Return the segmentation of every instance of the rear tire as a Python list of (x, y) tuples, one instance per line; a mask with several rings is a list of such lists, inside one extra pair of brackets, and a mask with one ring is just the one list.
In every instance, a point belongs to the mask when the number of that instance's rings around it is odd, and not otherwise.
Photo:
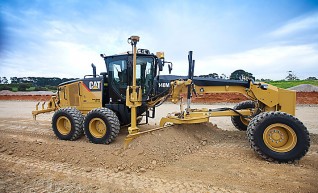
[[(239, 116), (231, 116), (231, 120), (233, 124), (238, 130), (242, 131), (246, 131), (247, 129), (248, 123), (249, 125), (250, 120), (243, 118), (245, 117)], [(255, 103), (253, 101), (249, 100), (248, 101), (244, 101), (237, 104), (233, 109), (237, 110), (248, 109), (254, 109), (255, 107)]]
[(90, 111), (87, 115), (84, 121), (84, 131), (86, 136), (90, 142), (97, 144), (108, 144), (115, 140), (115, 139), (118, 135), (120, 128), (120, 123), (118, 119), (118, 118), (114, 112), (107, 108), (98, 108)]
[(247, 131), (247, 136), (251, 145), (255, 152), (259, 155), (264, 159), (268, 161), (276, 161), (280, 163), (284, 163), (291, 162), (301, 159), (307, 152), (309, 148), (310, 144), (310, 140), (309, 135), (307, 128), (303, 124), (303, 123), (293, 116), (285, 113), (276, 111), (277, 112), (265, 112), (258, 115), (249, 123)]
[(53, 131), (58, 138), (62, 140), (71, 140), (71, 141), (75, 140), (79, 138), (83, 135), (83, 116), (80, 111), (75, 108), (74, 108), (68, 107), (70, 108), (64, 108), (57, 110), (54, 114), (52, 118), (52, 127)]

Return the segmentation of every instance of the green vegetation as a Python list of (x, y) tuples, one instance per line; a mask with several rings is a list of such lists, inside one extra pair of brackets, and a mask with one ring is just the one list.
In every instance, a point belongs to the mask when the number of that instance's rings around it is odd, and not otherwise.
[(270, 81), (266, 82), (272, 85), (276, 86), (280, 88), (284, 88), (284, 89), (292, 87), (303, 84), (309, 84), (313, 85), (318, 86), (318, 80), (299, 80), (287, 81), (281, 80), (279, 81)]
[(54, 78), (46, 77), (10, 77), (10, 85), (7, 77), (0, 77), (0, 91), (3, 90), (9, 90), (14, 92), (19, 91), (56, 91), (57, 87), (60, 83), (72, 80), (76, 79), (74, 78), (64, 78), (52, 77)]
[[(8, 79), (5, 77), (0, 78), (0, 90), (9, 90), (14, 92), (21, 91), (53, 91), (53, 92), (57, 91), (57, 85), (63, 82), (74, 80), (74, 78), (56, 78), (34, 77), (26, 77), (20, 78), (14, 77), (10, 77), (11, 83), (12, 84), (8, 84)], [(316, 77), (309, 77), (305, 80), (300, 80), (296, 79), (290, 80), (283, 80), (275, 81), (268, 79), (262, 79), (256, 81), (261, 81), (278, 87), (286, 89), (292, 87), (302, 84), (309, 84), (313, 85), (318, 86), (318, 81)], [(235, 74), (239, 74), (235, 79), (243, 80), (247, 78), (254, 78), (252, 74), (241, 70), (237, 70), (232, 73), (231, 76), (234, 76)], [(217, 73), (212, 73), (208, 75), (201, 75), (198, 77), (218, 78), (223, 79), (227, 79), (226, 75), (223, 74), (219, 76)]]
[(22, 83), (18, 84), (0, 84), (0, 91), (3, 90), (9, 90), (14, 92), (21, 91), (51, 91), (55, 92), (57, 90), (57, 86), (49, 86), (49, 85), (44, 87), (40, 86), (33, 86), (32, 84), (28, 83)]

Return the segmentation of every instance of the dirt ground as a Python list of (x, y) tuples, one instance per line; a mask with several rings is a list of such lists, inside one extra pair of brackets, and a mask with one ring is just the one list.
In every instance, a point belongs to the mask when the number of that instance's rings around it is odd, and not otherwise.
[[(211, 119), (212, 123), (183, 126), (175, 126), (144, 135), (131, 142), (128, 149), (123, 149), (124, 138), (127, 134), (127, 128), (123, 128), (115, 142), (110, 145), (98, 145), (89, 143), (84, 136), (77, 141), (61, 141), (55, 137), (51, 128), (51, 121), (52, 113), (38, 116), (37, 122), (32, 120), (31, 112), (37, 102), (23, 101), (0, 101), (0, 192), (159, 192), (318, 192), (317, 180), (318, 176), (318, 125), (316, 118), (318, 111), (318, 105), (297, 105), (297, 116), (308, 128), (311, 138), (311, 147), (306, 156), (297, 163), (289, 164), (280, 164), (267, 162), (258, 157), (250, 148), (245, 133), (234, 129), (229, 117)], [(165, 104), (158, 108), (157, 117), (159, 118), (167, 113), (178, 109), (177, 105)], [(155, 128), (160, 119), (153, 120), (147, 125), (139, 126), (143, 129)], [(227, 103), (207, 106), (213, 108), (235, 105)], [(202, 105), (194, 105), (195, 108)]]

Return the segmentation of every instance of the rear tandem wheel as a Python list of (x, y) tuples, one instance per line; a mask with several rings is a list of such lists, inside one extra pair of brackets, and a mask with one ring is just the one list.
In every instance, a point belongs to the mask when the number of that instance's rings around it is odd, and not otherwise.
[(309, 148), (310, 144), (310, 140), (308, 131), (301, 121), (300, 121), (295, 117), (286, 113), (275, 111), (277, 112), (265, 112), (258, 115), (252, 119), (248, 126), (247, 131), (247, 136), (251, 145), (255, 152), (261, 156), (264, 159), (268, 161), (276, 161), (282, 163), (292, 162), (301, 158), (306, 154)]
[(116, 115), (113, 111), (107, 108), (98, 108), (90, 111), (87, 115), (84, 121), (84, 131), (86, 136), (90, 142), (97, 144), (108, 144), (115, 140), (119, 132), (120, 128), (120, 123), (117, 116)]

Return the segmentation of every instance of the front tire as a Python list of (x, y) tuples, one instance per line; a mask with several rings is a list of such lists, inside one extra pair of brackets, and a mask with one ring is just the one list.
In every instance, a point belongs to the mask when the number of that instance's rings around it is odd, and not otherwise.
[(58, 138), (62, 140), (71, 140), (71, 141), (75, 140), (79, 138), (83, 135), (83, 116), (80, 111), (75, 108), (74, 108), (68, 107), (70, 108), (62, 108), (56, 111), (53, 116), (52, 119), (52, 127), (53, 131)]
[(118, 118), (114, 112), (107, 108), (98, 108), (90, 111), (87, 115), (84, 122), (84, 131), (86, 136), (90, 142), (97, 144), (108, 144), (115, 140), (115, 139), (118, 135), (120, 128), (120, 123), (118, 119)]
[[(233, 124), (238, 130), (242, 131), (246, 131), (247, 129), (248, 123), (249, 125), (250, 120), (245, 118), (241, 116), (231, 116), (231, 120)], [(248, 109), (254, 109), (255, 107), (255, 103), (253, 101), (249, 100), (248, 101), (244, 101), (237, 104), (233, 109), (237, 110)]]
[(247, 136), (251, 145), (255, 152), (263, 158), (268, 161), (276, 161), (280, 163), (284, 163), (291, 162), (301, 159), (308, 151), (310, 145), (310, 141), (309, 134), (307, 128), (303, 124), (303, 123), (293, 116), (286, 113), (280, 112), (265, 112), (258, 115), (252, 119), (248, 126), (247, 131)]

